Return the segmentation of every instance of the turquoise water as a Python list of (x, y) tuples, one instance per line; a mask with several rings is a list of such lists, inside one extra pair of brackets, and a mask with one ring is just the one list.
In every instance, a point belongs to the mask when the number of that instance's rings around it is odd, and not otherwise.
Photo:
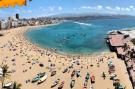
[(57, 25), (40, 28), (37, 29), (39, 30), (33, 30), (29, 32), (26, 33), (26, 37), (33, 43), (35, 43), (39, 45), (44, 48), (58, 49), (57, 50), (57, 52), (69, 54), (90, 54), (97, 53), (105, 51), (108, 51), (108, 49), (105, 38), (106, 38), (107, 34), (108, 31), (115, 30), (119, 30), (119, 29), (135, 27), (135, 19), (125, 18), (127, 19), (103, 19), (84, 21), (77, 21), (79, 22), (71, 21), (62, 23)]

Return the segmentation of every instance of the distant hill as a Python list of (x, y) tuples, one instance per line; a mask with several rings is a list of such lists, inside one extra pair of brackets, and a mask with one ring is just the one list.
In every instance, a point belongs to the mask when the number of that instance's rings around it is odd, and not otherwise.
[(122, 15), (116, 14), (117, 15), (107, 14), (102, 14), (96, 13), (90, 14), (90, 13), (76, 14), (69, 13), (67, 14), (63, 14), (51, 16), (52, 17), (60, 18), (66, 20), (86, 20), (99, 19), (113, 19), (118, 18), (116, 19), (121, 18), (135, 18), (135, 16), (126, 15)]

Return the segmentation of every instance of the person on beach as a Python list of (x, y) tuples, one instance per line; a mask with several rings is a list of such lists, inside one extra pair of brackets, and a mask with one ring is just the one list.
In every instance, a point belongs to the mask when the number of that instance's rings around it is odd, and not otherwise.
[(105, 80), (106, 78), (106, 73), (104, 71), (102, 74), (103, 79)]
[(97, 67), (100, 67), (100, 65), (101, 64), (97, 63)]

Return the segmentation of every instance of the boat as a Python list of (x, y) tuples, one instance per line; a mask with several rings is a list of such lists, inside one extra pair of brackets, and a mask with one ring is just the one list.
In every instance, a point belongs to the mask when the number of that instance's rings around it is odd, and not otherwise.
[(110, 75), (110, 80), (114, 80), (116, 76), (117, 77), (118, 76), (114, 73), (113, 73), (111, 74)]
[(4, 77), (3, 76), (3, 70), (0, 66), (0, 78)]
[(9, 82), (5, 84), (4, 83), (3, 88), (10, 89), (13, 87), (13, 82)]
[(83, 89), (87, 89), (87, 85), (88, 83), (89, 82), (85, 81), (83, 87)]
[(76, 73), (76, 77), (80, 77), (80, 71), (77, 71)]
[(32, 79), (32, 83), (39, 81), (41, 77), (42, 78), (46, 73), (44, 71), (43, 73), (39, 73)]
[(58, 89), (62, 89), (64, 85), (65, 82), (63, 80), (62, 82), (58, 88)]
[(56, 71), (52, 71), (51, 74), (51, 76), (54, 76), (56, 73)]
[(54, 87), (57, 86), (60, 81), (60, 79), (58, 79), (55, 81), (54, 82), (51, 86), (52, 89)]
[(73, 78), (75, 74), (76, 71), (74, 69), (71, 75), (71, 78)]
[(73, 88), (75, 84), (75, 80), (72, 80), (70, 84), (70, 87)]
[(72, 63), (69, 67), (70, 69), (73, 68), (73, 64)]
[(46, 74), (41, 78), (40, 79), (38, 83), (39, 84), (43, 83), (47, 78), (49, 76)]
[(113, 82), (119, 82), (120, 81), (118, 77), (119, 76), (117, 76), (113, 78)]
[(4, 33), (0, 33), (0, 36), (4, 36)]
[(90, 76), (91, 75), (87, 72), (85, 79), (87, 82), (89, 80)]
[(89, 78), (91, 78), (91, 83), (95, 83), (95, 76), (93, 75)]
[(125, 89), (127, 87), (123, 84), (120, 84), (119, 87), (119, 89)]
[(92, 85), (91, 84), (90, 89), (94, 89), (94, 86)]
[(66, 73), (68, 70), (68, 68), (67, 68), (63, 70), (63, 73)]

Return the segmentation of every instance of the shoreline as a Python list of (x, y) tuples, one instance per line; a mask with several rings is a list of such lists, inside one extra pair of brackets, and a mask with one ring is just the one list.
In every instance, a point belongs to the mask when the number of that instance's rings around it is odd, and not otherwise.
[[(76, 83), (74, 89), (80, 89), (80, 87), (83, 87), (85, 77), (87, 72), (91, 73), (95, 75), (95, 80), (94, 89), (105, 89), (109, 88), (110, 89), (114, 89), (113, 82), (108, 78), (110, 77), (108, 73), (108, 60), (111, 58), (114, 63), (116, 67), (116, 72), (122, 83), (126, 85), (128, 89), (132, 89), (130, 82), (128, 78), (127, 72), (123, 61), (118, 59), (115, 53), (110, 52), (101, 54), (100, 55), (80, 56), (68, 56), (58, 54), (50, 51), (46, 49), (42, 49), (42, 48), (35, 45), (25, 39), (24, 34), (25, 31), (29, 31), (26, 29), (32, 28), (30, 27), (22, 27), (20, 28), (13, 29), (5, 31), (7, 34), (0, 38), (1, 43), (0, 44), (1, 47), (0, 52), (0, 58), (1, 58), (0, 62), (1, 64), (4, 60), (4, 64), (8, 64), (10, 70), (15, 70), (15, 72), (11, 74), (11, 78), (10, 79), (6, 79), (6, 82), (11, 81), (16, 81), (22, 84), (22, 89), (51, 89), (50, 87), (54, 81), (59, 77), (61, 81), (65, 80), (65, 84), (63, 89), (70, 89), (70, 85), (71, 77), (70, 79), (73, 70), (80, 70), (81, 74), (81, 77), (77, 78), (76, 77), (72, 78), (75, 79)], [(30, 82), (26, 83), (27, 80), (31, 80), (38, 72), (45, 72), (49, 75), (46, 81), (39, 85)], [(72, 70), (71, 68), (67, 73), (63, 74), (62, 71), (66, 68), (68, 68), (72, 63), (74, 65)], [(101, 76), (101, 75), (103, 71), (107, 73), (107, 78), (104, 80)], [(52, 70), (56, 70), (57, 72), (55, 76), (54, 77), (50, 77), (51, 72)], [(43, 64), (44, 66), (45, 67), (40, 67), (39, 64)], [(88, 87), (89, 88), (91, 84), (89, 80)], [(97, 67), (97, 63), (99, 63), (100, 67)], [(79, 63), (79, 65), (76, 65), (77, 60)], [(106, 84), (107, 85), (103, 86), (102, 86), (105, 82)], [(59, 85), (54, 88), (52, 89), (56, 89)], [(52, 65), (56, 65), (54, 67), (50, 66)], [(101, 59), (103, 59), (103, 63), (102, 61), (100, 62)], [(16, 59), (13, 62), (12, 59)], [(93, 67), (90, 66), (92, 63)]]

